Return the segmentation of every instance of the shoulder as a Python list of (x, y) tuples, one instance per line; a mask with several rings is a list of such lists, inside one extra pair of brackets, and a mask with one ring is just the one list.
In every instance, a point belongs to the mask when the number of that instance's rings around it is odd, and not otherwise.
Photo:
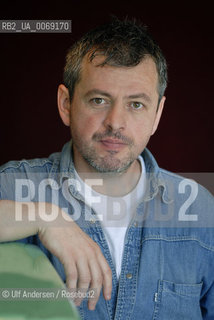
[(196, 180), (204, 180), (197, 174), (188, 174), (187, 177), (173, 173), (163, 169), (160, 169), (160, 173), (165, 183), (166, 188), (170, 201), (169, 207), (170, 207), (174, 215), (173, 224), (177, 233), (185, 238), (195, 240), (204, 248), (208, 249), (214, 253), (214, 195)]
[(47, 158), (46, 158), (24, 159), (16, 161), (10, 161), (0, 166), (0, 173), (16, 173), (29, 172), (39, 170), (45, 170), (49, 171), (52, 167), (55, 162), (59, 162), (60, 160), (60, 153), (53, 153)]
[(58, 169), (60, 160), (60, 153), (56, 153), (51, 155), (47, 158), (39, 158), (27, 160), (25, 159), (18, 161), (10, 161), (1, 166), (0, 167), (0, 198), (12, 200), (17, 199), (17, 190), (22, 191), (27, 187), (28, 193), (30, 189), (33, 193), (35, 193), (33, 190), (39, 185), (41, 181), (48, 178), (50, 174), (54, 169), (55, 173)]
[(185, 176), (179, 175), (161, 168), (160, 169), (160, 176), (163, 180), (165, 183), (168, 189), (168, 191), (173, 190), (173, 191), (179, 193), (177, 194), (191, 193), (191, 192), (195, 194), (197, 199), (195, 200), (201, 201), (206, 198), (206, 201), (214, 201), (214, 197), (211, 192), (206, 187), (201, 184), (201, 181), (206, 181), (209, 186), (210, 184), (208, 179), (212, 180), (212, 176), (205, 173), (186, 173)]

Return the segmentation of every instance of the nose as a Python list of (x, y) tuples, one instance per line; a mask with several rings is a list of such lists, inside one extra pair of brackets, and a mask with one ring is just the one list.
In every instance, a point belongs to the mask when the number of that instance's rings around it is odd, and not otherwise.
[(119, 130), (121, 131), (125, 129), (126, 125), (126, 119), (125, 108), (123, 108), (122, 104), (118, 104), (120, 103), (110, 106), (112, 107), (108, 110), (104, 120), (104, 125), (108, 130), (111, 129), (112, 131)]

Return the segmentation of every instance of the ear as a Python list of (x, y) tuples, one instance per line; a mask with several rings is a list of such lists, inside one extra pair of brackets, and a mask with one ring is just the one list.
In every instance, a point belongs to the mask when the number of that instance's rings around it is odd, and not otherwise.
[(66, 126), (70, 126), (70, 109), (71, 105), (70, 101), (69, 92), (67, 88), (62, 84), (60, 84), (58, 88), (57, 99), (59, 113), (61, 118), (63, 122)]
[(157, 109), (155, 120), (153, 125), (152, 134), (150, 135), (153, 135), (156, 131), (158, 127), (159, 122), (161, 117), (164, 106), (164, 105), (166, 98), (164, 95), (159, 103), (158, 110)]

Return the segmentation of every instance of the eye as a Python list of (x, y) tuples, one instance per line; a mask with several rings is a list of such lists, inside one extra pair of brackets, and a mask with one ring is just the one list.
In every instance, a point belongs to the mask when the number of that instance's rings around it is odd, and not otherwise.
[(105, 100), (102, 98), (93, 98), (91, 101), (96, 105), (101, 105), (105, 103)]
[(132, 108), (136, 110), (143, 108), (144, 106), (142, 103), (138, 102), (132, 102), (131, 105)]

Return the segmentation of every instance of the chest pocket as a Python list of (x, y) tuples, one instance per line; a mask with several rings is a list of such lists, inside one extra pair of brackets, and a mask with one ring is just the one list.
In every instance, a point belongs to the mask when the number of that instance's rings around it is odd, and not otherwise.
[(202, 320), (202, 316), (200, 306), (200, 295), (202, 287), (202, 283), (196, 284), (179, 284), (163, 280), (159, 280), (158, 291), (155, 295), (155, 308), (153, 316), (153, 320)]

